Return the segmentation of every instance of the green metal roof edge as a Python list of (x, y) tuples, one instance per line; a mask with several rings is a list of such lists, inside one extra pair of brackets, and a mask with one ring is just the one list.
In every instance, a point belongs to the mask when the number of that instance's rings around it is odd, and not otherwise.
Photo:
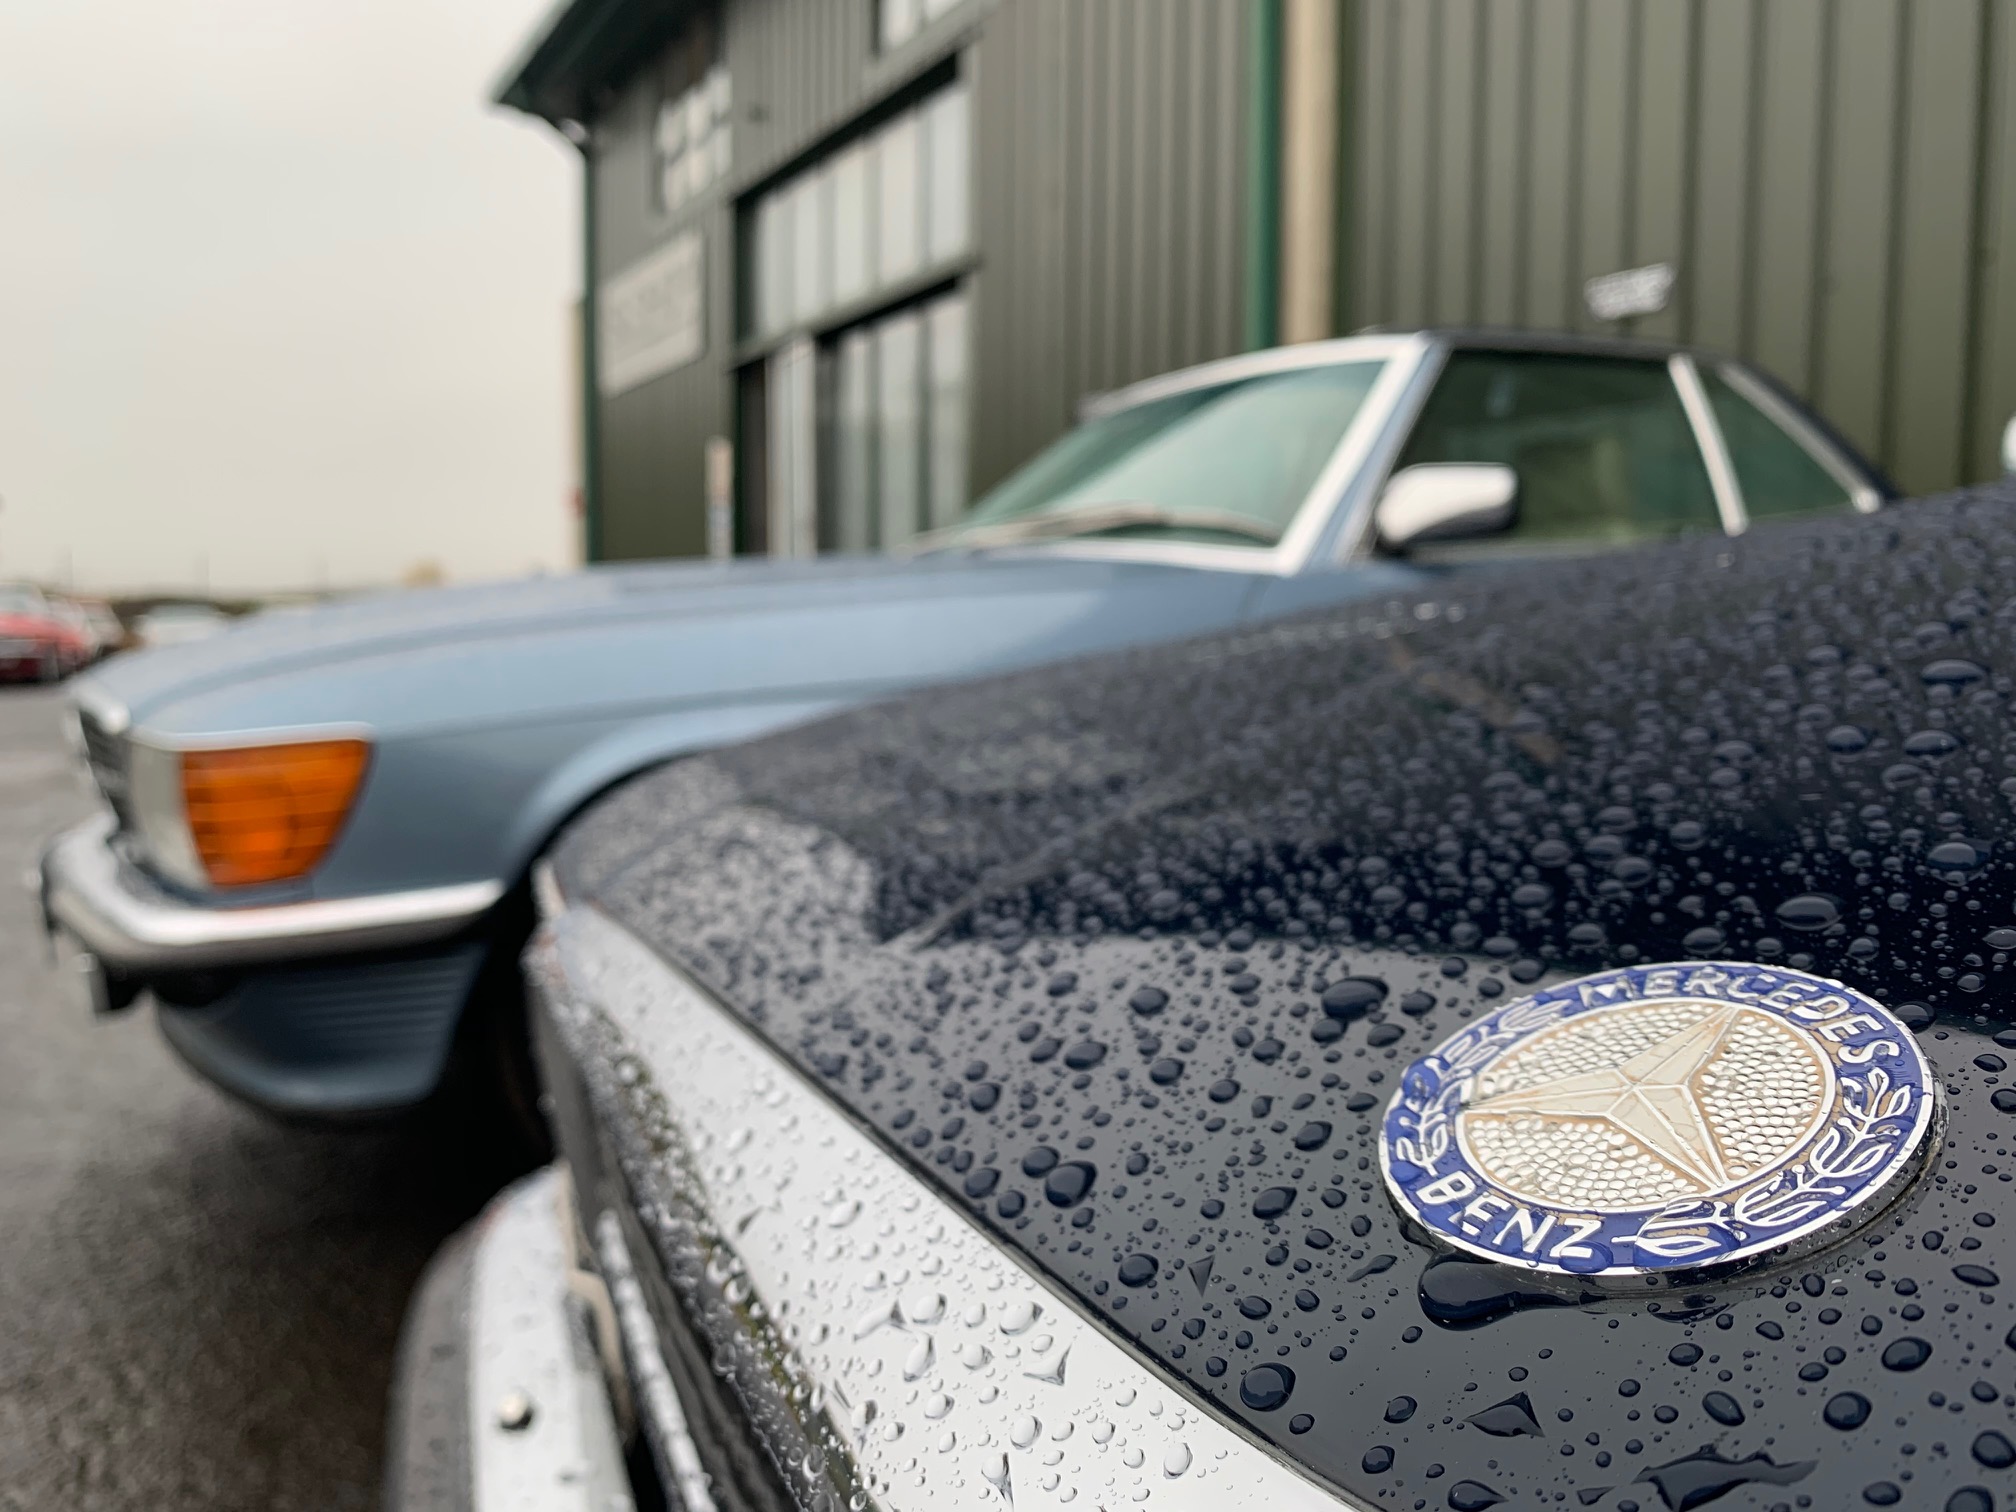
[(558, 124), (563, 119), (579, 119), (586, 107), (588, 91), (630, 60), (638, 46), (660, 28), (667, 31), (686, 7), (680, 0), (558, 0), (493, 87), (490, 97), (495, 104), (517, 109)]

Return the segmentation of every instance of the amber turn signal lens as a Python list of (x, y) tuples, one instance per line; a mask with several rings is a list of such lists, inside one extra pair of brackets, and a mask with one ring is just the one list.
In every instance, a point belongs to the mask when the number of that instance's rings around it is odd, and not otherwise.
[(182, 790), (189, 829), (197, 854), (214, 885), (239, 886), (288, 880), (304, 875), (321, 860), (337, 836), (354, 801), (368, 762), (370, 745), (363, 740), (343, 739), (182, 753)]

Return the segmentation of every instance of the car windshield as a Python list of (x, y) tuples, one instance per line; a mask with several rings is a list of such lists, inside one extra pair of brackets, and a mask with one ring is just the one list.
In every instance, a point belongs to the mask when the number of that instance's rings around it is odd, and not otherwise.
[(1174, 540), (1265, 547), (1279, 542), (1385, 364), (1378, 360), (1326, 364), (1195, 388), (1107, 413), (1073, 430), (981, 500), (962, 524), (938, 538), (936, 545), (980, 545), (1095, 536)]
[(32, 588), (0, 585), (0, 614), (39, 614), (44, 612), (44, 603), (40, 595)]

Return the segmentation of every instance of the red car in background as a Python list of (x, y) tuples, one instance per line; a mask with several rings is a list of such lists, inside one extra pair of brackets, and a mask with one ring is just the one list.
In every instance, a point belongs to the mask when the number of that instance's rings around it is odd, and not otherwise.
[(0, 680), (34, 680), (53, 683), (88, 664), (93, 658), (93, 644), (88, 634), (77, 622), (65, 617), (37, 588), (25, 585), (0, 585)]

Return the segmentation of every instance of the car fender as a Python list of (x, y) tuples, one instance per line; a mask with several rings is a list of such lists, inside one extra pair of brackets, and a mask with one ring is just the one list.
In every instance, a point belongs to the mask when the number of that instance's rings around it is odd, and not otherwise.
[(516, 814), (503, 849), (508, 885), (519, 881), (561, 826), (591, 800), (616, 784), (652, 766), (803, 723), (862, 701), (859, 697), (830, 696), (677, 710), (623, 726), (588, 744), (551, 772)]

